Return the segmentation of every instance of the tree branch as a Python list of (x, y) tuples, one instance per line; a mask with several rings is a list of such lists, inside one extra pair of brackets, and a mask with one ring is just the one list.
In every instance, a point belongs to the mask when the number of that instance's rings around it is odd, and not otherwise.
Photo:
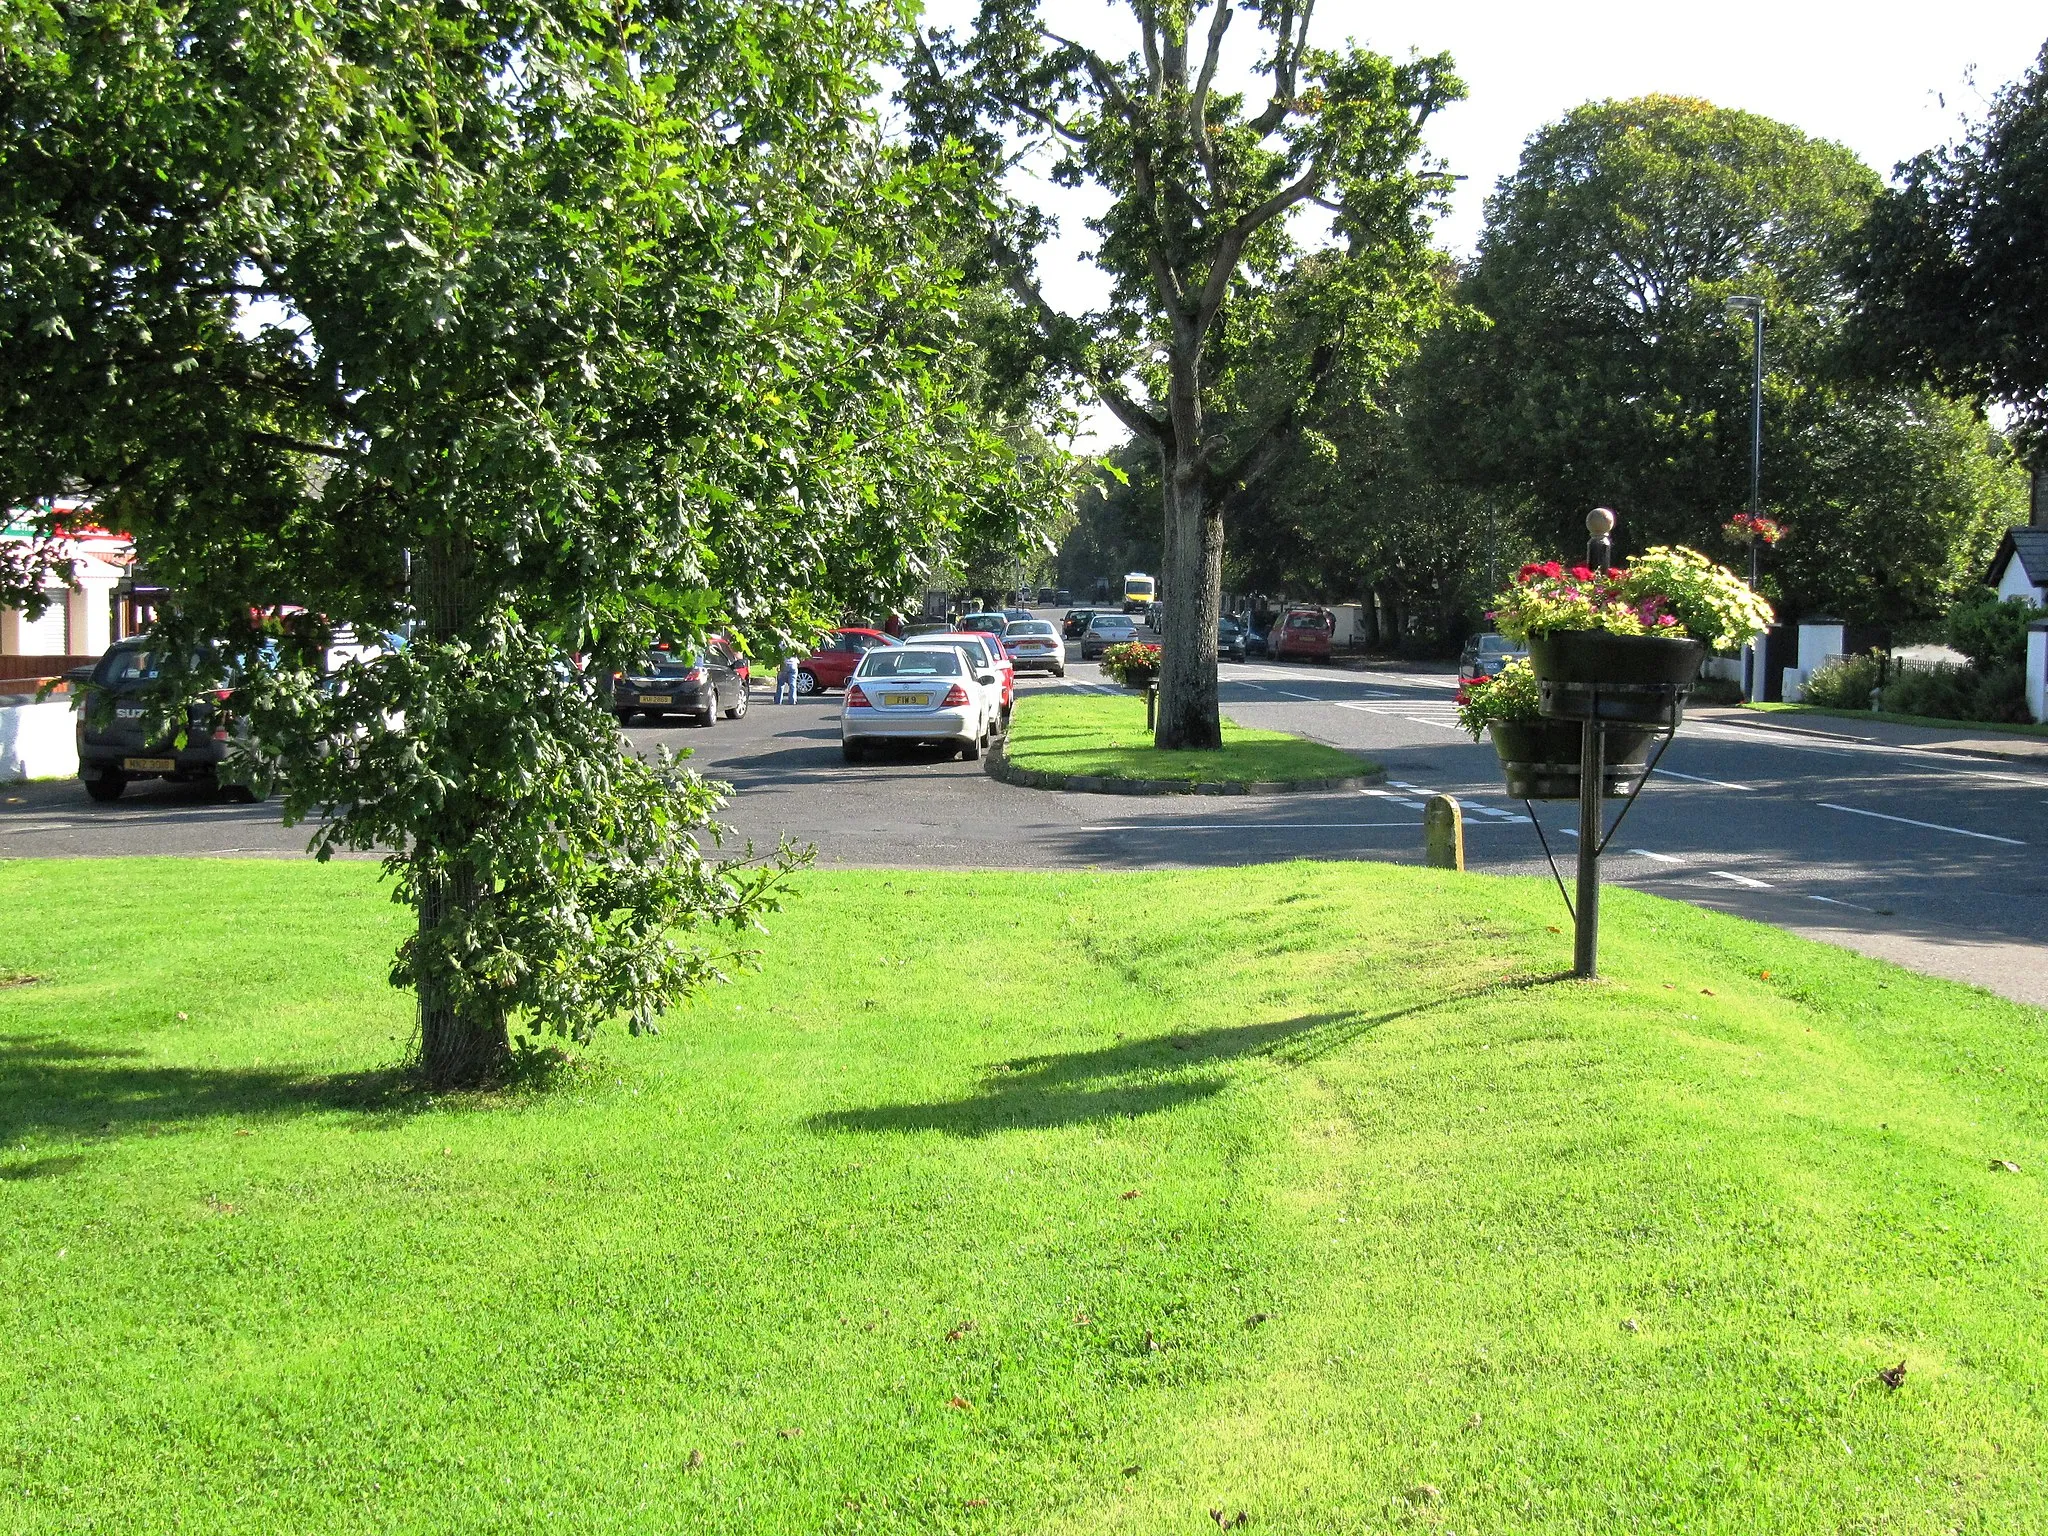
[(1166, 436), (1166, 425), (1139, 406), (1110, 376), (1089, 362), (1080, 348), (1070, 345), (1070, 333), (1077, 329), (1077, 323), (1051, 306), (1031, 277), (1019, 255), (1000, 239), (991, 239), (992, 251), (1005, 276), (1006, 287), (1034, 313), (1054, 350), (1081, 373), (1112, 413), (1133, 433), (1158, 441)]
[(1221, 45), (1233, 15), (1232, 0), (1216, 0), (1216, 8), (1211, 22), (1205, 55), (1190, 102), (1189, 125), (1196, 142), (1211, 191), (1212, 201), (1221, 203), (1223, 195), (1214, 148), (1206, 129), (1206, 100), (1219, 64)]
[(1220, 309), (1228, 290), (1228, 285), (1245, 244), (1254, 232), (1293, 205), (1310, 197), (1326, 176), (1319, 156), (1297, 180), (1239, 218), (1221, 238), (1203, 289), (1196, 316), (1198, 334), (1205, 333)]
[[(1206, 475), (1206, 488), (1210, 496), (1238, 488), (1249, 489), (1272, 470), (1293, 435), (1301, 413), (1300, 404), (1290, 404), (1276, 416), (1239, 457), (1223, 471)], [(1326, 342), (1317, 347), (1311, 357), (1306, 404), (1313, 407), (1319, 400), (1325, 383), (1335, 370), (1337, 351), (1333, 344)]]
[(354, 452), (331, 445), (320, 444), (283, 434), (256, 430), (246, 431), (245, 436), (252, 442), (287, 450), (321, 456), (344, 462), (355, 462), (359, 456)]
[(1278, 128), (1295, 106), (1296, 77), (1314, 7), (1314, 0), (1303, 0), (1298, 13), (1294, 0), (1286, 0), (1280, 8), (1275, 28), (1274, 89), (1267, 108), (1250, 125), (1262, 137)]

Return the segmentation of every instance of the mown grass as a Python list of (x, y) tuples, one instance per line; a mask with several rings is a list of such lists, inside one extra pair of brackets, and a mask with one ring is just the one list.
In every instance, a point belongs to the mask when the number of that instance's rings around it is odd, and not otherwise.
[(1341, 750), (1283, 732), (1247, 729), (1223, 720), (1224, 746), (1220, 750), (1163, 752), (1152, 746), (1142, 698), (1047, 691), (1018, 698), (1005, 751), (1011, 763), (1026, 769), (1067, 775), (1188, 781), (1200, 783), (1273, 782), (1357, 776), (1377, 772), (1377, 767)]
[(1800, 703), (1757, 702), (1742, 706), (1760, 712), (1777, 714), (1816, 715), (1860, 721), (1869, 721), (1932, 728), (1958, 732), (1985, 732), (2031, 736), (2048, 736), (2048, 725), (2011, 722), (1966, 721), (1949, 718), (1914, 715), (1887, 711), (1847, 710)]
[(0, 862), (0, 1117), (0, 1529), (25, 1532), (1199, 1532), (1244, 1510), (1256, 1532), (2026, 1532), (2047, 1528), (2048, 1086), (2042, 1013), (1759, 927), (1617, 889), (1606, 906), (1606, 983), (1570, 983), (1554, 893), (1533, 882), (1356, 864), (1149, 874), (810, 874), (765, 943), (761, 971), (701, 999), (653, 1041), (607, 1037), (549, 1087), (437, 1102), (402, 1086), (408, 1009), (381, 981), (399, 924), (362, 863)]

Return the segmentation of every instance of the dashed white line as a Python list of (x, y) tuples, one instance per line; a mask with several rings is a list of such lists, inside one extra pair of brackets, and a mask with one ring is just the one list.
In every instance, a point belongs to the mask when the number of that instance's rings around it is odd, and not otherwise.
[(1808, 894), (1807, 899), (1817, 902), (1875, 914), (1875, 910), (1861, 905), (1819, 895)]
[(1756, 793), (1752, 787), (1683, 773), (1660, 766), (1654, 771), (1658, 775), (1749, 793)]
[(1680, 858), (1641, 848), (1632, 848), (1627, 851), (1631, 854), (1650, 859), (1657, 862), (1675, 865), (1681, 864), (1685, 861)]
[(1707, 873), (1740, 886), (1757, 889), (1769, 889), (1774, 888), (1770, 883), (1730, 872), (1719, 870), (1709, 870)]
[(2023, 840), (1985, 833), (1826, 802), (1815, 802), (1820, 808), (1969, 837), (2014, 846), (2028, 846)]

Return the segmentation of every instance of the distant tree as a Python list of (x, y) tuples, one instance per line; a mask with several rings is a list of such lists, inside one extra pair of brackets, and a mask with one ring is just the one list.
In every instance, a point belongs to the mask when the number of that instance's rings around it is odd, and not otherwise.
[(1857, 292), (1851, 330), (1858, 360), (1893, 379), (1931, 384), (2008, 407), (2041, 496), (2048, 471), (2048, 44), (2029, 72), (1999, 92), (1985, 117), (1961, 142), (1926, 152), (1902, 167), (1899, 184), (1881, 197), (1860, 235), (1848, 268)]
[[(779, 871), (706, 855), (718, 789), (675, 766), (629, 756), (591, 679), (660, 636), (689, 642), (720, 626), (781, 646), (838, 614), (912, 589), (920, 565), (1065, 504), (1065, 486), (973, 402), (978, 356), (959, 336), (955, 168), (886, 154), (861, 113), (895, 41), (893, 10), (859, 0), (683, 0), (657, 5), (484, 0), (443, 8), (376, 0), (104, 0), (13, 8), (0, 34), (0, 492), (11, 506), (57, 492), (87, 492), (179, 596), (158, 639), (174, 665), (160, 700), (167, 718), (216, 664), (243, 669), (230, 708), (249, 717), (289, 817), (317, 820), (316, 851), (378, 849), (418, 918), (393, 977), (417, 989), (424, 1068), (437, 1086), (488, 1083), (506, 1064), (511, 1027), (582, 1035), (618, 1015), (640, 1028), (721, 966), (719, 928), (742, 934), (771, 901)], [(409, 630), (409, 641), (321, 683), (320, 652), (342, 623), (364, 636)]]
[(1479, 318), (1440, 333), (1426, 346), (1417, 395), (1443, 474), (1535, 511), (1538, 531), (1557, 553), (1582, 547), (1584, 512), (1599, 504), (1619, 510), (1624, 549), (1671, 541), (1721, 549), (1719, 527), (1749, 499), (1749, 328), (1726, 319), (1723, 300), (1740, 292), (1767, 302), (1764, 498), (1792, 531), (1768, 567), (1789, 607), (1843, 609), (1842, 617), (1891, 622), (1937, 615), (2009, 516), (2016, 488), (2006, 447), (1926, 389), (1870, 386), (1842, 364), (1842, 318), (1849, 300), (1839, 258), (1879, 193), (1880, 181), (1847, 150), (1768, 119), (1683, 98), (1656, 97), (1585, 105), (1536, 134), (1488, 204), (1488, 223), (1461, 294)]
[[(1397, 63), (1352, 47), (1338, 53), (1309, 45), (1312, 4), (1297, 0), (1129, 1), (1142, 51), (1119, 60), (1045, 26), (1036, 0), (985, 0), (968, 38), (937, 32), (925, 38), (903, 94), (923, 143), (970, 145), (990, 178), (990, 253), (1042, 324), (1044, 341), (1158, 457), (1163, 506), (1164, 658), (1156, 739), (1161, 748), (1215, 747), (1221, 740), (1213, 640), (1223, 560), (1223, 501), (1270, 471), (1297, 418), (1347, 349), (1395, 361), (1435, 304), (1425, 217), (1448, 183), (1423, 157), (1423, 128), (1434, 112), (1463, 93), (1444, 56)], [(1056, 180), (1097, 185), (1110, 195), (1095, 260), (1113, 279), (1112, 301), (1102, 313), (1067, 318), (1042, 299), (1030, 260), (1047, 227), (1041, 212), (1005, 203), (993, 183), (1011, 159), (1010, 134), (1054, 148)], [(1215, 88), (1227, 35), (1240, 10), (1262, 35), (1263, 104)], [(1332, 213), (1341, 257), (1304, 269), (1286, 217), (1305, 206)], [(1272, 348), (1278, 313), (1320, 316), (1318, 341), (1305, 352)]]

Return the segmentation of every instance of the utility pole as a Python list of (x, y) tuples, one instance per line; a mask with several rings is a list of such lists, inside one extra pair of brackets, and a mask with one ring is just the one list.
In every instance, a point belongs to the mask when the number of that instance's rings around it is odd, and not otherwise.
[[(1752, 519), (1761, 516), (1760, 495), (1764, 361), (1765, 301), (1758, 295), (1732, 295), (1725, 300), (1725, 309), (1730, 319), (1748, 318), (1752, 324), (1753, 379), (1751, 421), (1751, 478), (1749, 508)], [(1745, 648), (1745, 695), (1749, 702), (1757, 702), (1763, 692), (1762, 668), (1765, 662), (1758, 654), (1757, 643), (1754, 639)], [(1749, 541), (1750, 557), (1749, 584), (1754, 591), (1759, 581), (1759, 541), (1753, 530)]]

